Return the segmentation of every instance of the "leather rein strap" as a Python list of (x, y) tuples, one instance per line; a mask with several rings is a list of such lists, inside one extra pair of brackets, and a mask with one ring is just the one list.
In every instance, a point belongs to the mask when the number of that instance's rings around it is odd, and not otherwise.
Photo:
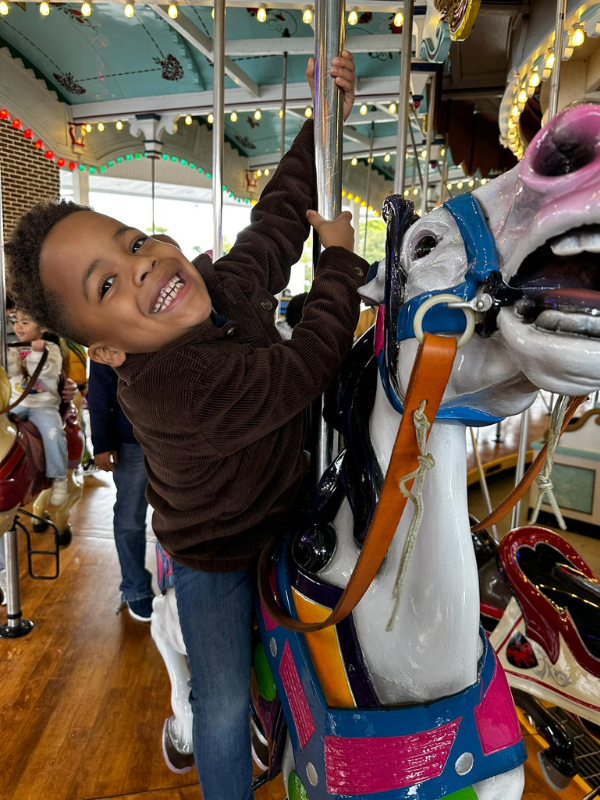
[[(0, 415), (4, 414), (9, 412), (22, 402), (29, 394), (33, 389), (48, 359), (49, 351), (48, 345), (45, 345), (41, 358), (23, 393), (11, 404), (0, 410)], [(28, 344), (27, 342), (20, 342), (17, 344), (8, 346), (22, 346)]]
[(272, 556), (278, 544), (276, 537), (265, 547), (261, 555), (258, 571), (258, 586), (262, 603), (277, 623), (292, 631), (307, 633), (322, 630), (339, 622), (350, 614), (364, 595), (379, 570), (394, 536), (407, 502), (407, 497), (402, 494), (399, 487), (400, 481), (407, 475), (417, 469), (420, 452), (413, 423), (413, 415), (423, 400), (428, 401), (424, 412), (429, 420), (434, 420), (450, 377), (456, 352), (456, 338), (425, 334), (424, 342), (419, 348), (411, 376), (405, 400), (405, 409), (394, 445), (392, 454), (379, 499), (366, 537), (354, 569), (340, 599), (328, 617), (321, 622), (307, 623), (292, 618), (281, 609), (274, 598), (270, 583), (270, 575)]
[[(486, 517), (471, 528), (474, 533), (495, 524), (506, 516), (521, 499), (532, 484), (544, 465), (547, 455), (548, 443), (546, 442), (519, 483), (495, 509)], [(571, 397), (561, 429), (561, 435), (565, 430), (578, 407), (587, 399), (587, 395)]]

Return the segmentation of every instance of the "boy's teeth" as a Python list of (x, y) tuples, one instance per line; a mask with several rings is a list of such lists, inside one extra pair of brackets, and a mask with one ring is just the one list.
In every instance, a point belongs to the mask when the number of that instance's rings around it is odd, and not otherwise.
[(159, 294), (152, 313), (157, 313), (167, 308), (178, 293), (184, 282), (178, 275), (175, 275), (163, 288)]

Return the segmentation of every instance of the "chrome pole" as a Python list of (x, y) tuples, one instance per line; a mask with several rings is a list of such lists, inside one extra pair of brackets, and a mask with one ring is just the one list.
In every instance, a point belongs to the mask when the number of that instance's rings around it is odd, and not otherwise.
[(370, 151), (368, 161), (368, 169), (366, 195), (366, 203), (365, 230), (363, 245), (363, 258), (366, 258), (368, 233), (369, 211), (371, 192), (372, 169), (374, 145), (375, 124), (372, 120), (371, 126)]
[(428, 211), (429, 172), (429, 167), (431, 159), (432, 136), (433, 132), (434, 113), (436, 86), (436, 73), (433, 73), (430, 80), (430, 100), (428, 104), (427, 115), (426, 152), (423, 181), (421, 213), (423, 217)]
[[(523, 477), (525, 470), (526, 456), (528, 444), (530, 413), (528, 409), (522, 413), (521, 420), (515, 479), (515, 485), (517, 485)], [(518, 527), (520, 523), (521, 500), (513, 507), (511, 522), (511, 529)]]
[(213, 129), (213, 170), (212, 181), (213, 203), (213, 262), (223, 255), (222, 234), (223, 204), (223, 164), (224, 142), (224, 92), (225, 74), (224, 70), (225, 54), (225, 0), (214, 0), (214, 27), (213, 114), (214, 118)]
[(398, 107), (398, 125), (396, 169), (394, 188), (395, 194), (403, 194), (405, 187), (405, 155), (407, 148), (409, 122), (408, 117), (408, 110), (410, 95), (410, 87), (412, 52), (413, 0), (404, 0), (404, 17), (402, 38), (399, 102)]
[[(474, 455), (479, 478), (480, 485), (483, 497), (487, 515), (491, 514), (493, 510), (491, 499), (485, 473), (479, 452), (474, 429), (470, 426), (470, 431)], [(493, 538), (498, 544), (499, 542), (498, 535), (496, 526), (495, 524), (489, 527)]]
[(548, 116), (548, 122), (557, 114), (558, 108), (559, 92), (563, 50), (563, 40), (564, 22), (567, 10), (567, 0), (557, 0), (556, 9), (554, 47), (554, 52), (555, 58), (551, 76), (550, 96)]
[[(7, 623), (0, 627), (0, 638), (17, 638), (25, 635), (30, 632), (33, 626), (32, 622), (22, 618), (17, 530), (13, 524), (12, 529), (4, 533), (3, 539), (5, 550), (7, 593), (6, 601), (7, 607)], [(5, 270), (4, 251), (3, 218), (2, 191), (2, 181), (0, 173), (0, 311), (1, 315), (0, 334), (0, 359), (2, 368), (7, 369), (7, 341), (6, 308)]]
[(283, 56), (282, 96), (281, 121), (281, 156), (282, 158), (286, 151), (286, 123), (287, 91), (288, 69), (288, 52), (286, 51)]
[(410, 134), (413, 150), (414, 155), (413, 172), (413, 185), (414, 183), (414, 176), (415, 168), (418, 172), (419, 178), (419, 182), (422, 190), (423, 188), (423, 178), (419, 161), (417, 147), (412, 126), (409, 120), (409, 128)]
[[(335, 219), (341, 211), (343, 136), (343, 109), (342, 96), (330, 74), (331, 62), (344, 50), (344, 32), (345, 0), (317, 0), (315, 10), (315, 154), (319, 213), (327, 220)], [(311, 455), (312, 487), (316, 489), (323, 473), (333, 458), (333, 432), (326, 424), (323, 418), (323, 398), (318, 398), (311, 406)], [(314, 231), (313, 257), (315, 270), (320, 254), (320, 244)]]

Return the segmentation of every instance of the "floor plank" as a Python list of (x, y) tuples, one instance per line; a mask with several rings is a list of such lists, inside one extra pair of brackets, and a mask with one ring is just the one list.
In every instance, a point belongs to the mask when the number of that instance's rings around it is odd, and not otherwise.
[[(202, 800), (194, 772), (183, 775), (172, 774), (163, 763), (160, 740), (163, 721), (170, 713), (170, 689), (166, 671), (152, 641), (149, 626), (133, 621), (126, 613), (117, 615), (119, 571), (112, 535), (112, 508), (115, 490), (108, 476), (86, 478), (85, 496), (73, 514), (73, 544), (61, 554), (61, 575), (57, 581), (34, 581), (26, 574), (23, 536), (20, 541), (24, 614), (35, 621), (33, 633), (17, 641), (0, 640), (0, 715), (1, 725), (0, 764), (0, 800), (184, 800)], [(558, 797), (544, 783), (535, 760), (527, 764), (527, 786), (524, 800), (553, 800)], [(256, 800), (282, 800), (286, 795), (280, 778), (256, 792)], [(149, 540), (146, 560), (155, 575), (154, 545)], [(575, 789), (561, 795), (561, 800), (580, 800), (584, 793)], [(532, 752), (537, 745), (530, 736), (528, 745)], [(5, 608), (1, 608), (0, 623), (5, 619)]]

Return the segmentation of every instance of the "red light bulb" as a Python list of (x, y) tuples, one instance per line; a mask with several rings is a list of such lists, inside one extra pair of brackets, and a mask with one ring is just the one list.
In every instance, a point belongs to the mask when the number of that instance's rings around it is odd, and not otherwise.
[(34, 147), (37, 149), (43, 149), (44, 146), (42, 140), (38, 140), (34, 143)]
[(57, 162), (58, 167), (62, 167), (65, 165), (65, 161), (63, 158), (59, 158)]
[(74, 170), (76, 166), (74, 162), (69, 162), (68, 168), (72, 171)]
[(45, 152), (45, 158), (49, 160), (54, 158), (54, 154), (53, 151), (49, 150)]
[(24, 137), (29, 140), (33, 139), (34, 135), (32, 130), (30, 129), (26, 129), (23, 133)]
[(13, 129), (20, 129), (22, 124), (20, 120), (15, 118), (12, 122), (12, 125)]
[(1, 110), (0, 108), (0, 119), (6, 120), (10, 119), (10, 117), (9, 113), (6, 109), (2, 108)]

